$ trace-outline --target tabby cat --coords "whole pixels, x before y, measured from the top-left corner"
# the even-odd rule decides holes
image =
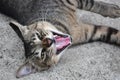
[[[97,41],[101,41],[112,44],[120,45],[120,31],[116,29],[109,27],[98,25],[96,25],[86,24],[80,21],[79,20],[76,14],[77,9],[81,9],[93,12],[100,14],[104,16],[108,16],[114,18],[120,17],[120,8],[116,5],[100,2],[92,0],[1,0],[0,3],[0,12],[5,14],[17,20],[18,21],[12,21],[10,22],[10,26],[14,29],[23,42],[24,43],[26,60],[24,64],[17,70],[16,77],[19,78],[35,72],[42,71],[50,68],[52,65],[57,64],[60,58],[63,53],[70,45],[81,44],[89,42]]]

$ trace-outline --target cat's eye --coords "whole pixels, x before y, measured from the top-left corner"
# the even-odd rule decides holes
[[[38,55],[39,53],[40,52],[36,52],[34,53],[35,59],[39,60],[40,59]]]
[[[45,54],[42,52],[41,55],[41,59],[43,59]]]
[[[44,60],[45,60],[46,57],[46,53],[44,48],[41,53],[41,59]]]
[[[43,52],[41,54],[41,59],[44,61],[46,58],[46,54],[47,53]]]

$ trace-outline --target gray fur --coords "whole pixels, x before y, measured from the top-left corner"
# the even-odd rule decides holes
[[[29,23],[42,20],[46,20],[52,22],[53,24],[55,19],[59,19],[64,22],[67,22],[66,18],[65,18],[67,14],[63,11],[64,6],[65,7],[69,7],[65,4],[64,4],[61,2],[62,0],[2,0],[0,2],[0,12],[1,12],[16,19],[17,20],[22,24],[31,24]],[[81,9],[82,9],[98,13],[105,16],[116,17],[120,16],[120,12],[112,13],[116,10],[119,10],[118,6],[105,3],[101,2],[97,2],[93,0],[70,0],[71,3],[73,3],[77,2],[77,4],[75,4],[74,7]],[[70,6],[74,6],[73,5],[69,4]],[[63,0],[64,1],[65,1],[67,0]]]
[[[108,40],[111,39],[111,36],[114,36],[116,40],[116,38],[120,38],[119,36],[120,32],[118,30],[106,27],[90,25],[78,22],[75,13],[77,9],[82,9],[98,13],[104,16],[117,17],[119,17],[120,15],[120,10],[118,6],[100,2],[96,2],[92,0],[48,0],[36,0],[28,1],[21,0],[17,1],[11,0],[2,0],[0,4],[0,11],[5,14],[14,18],[20,23],[23,24],[23,25],[18,25],[20,24],[16,23],[11,26],[21,28],[20,31],[20,32],[25,34],[23,35],[22,33],[23,38],[23,41],[25,45],[25,50],[27,50],[26,54],[27,53],[31,53],[29,54],[32,55],[32,53],[39,53],[32,56],[34,57],[33,60],[28,58],[27,63],[26,63],[22,66],[18,70],[18,77],[21,77],[25,75],[19,75],[20,74],[22,74],[23,70],[27,71],[27,68],[28,66],[29,70],[32,69],[33,69],[32,73],[33,71],[34,73],[34,69],[33,68],[37,69],[38,71],[43,69],[43,70],[47,68],[45,67],[50,67],[51,65],[56,63],[59,61],[61,53],[57,55],[57,51],[55,50],[56,46],[50,46],[50,47],[46,49],[45,54],[49,57],[45,57],[47,58],[41,62],[42,57],[38,56],[42,54],[42,49],[43,47],[38,44],[35,44],[35,46],[30,46],[32,45],[28,43],[31,42],[32,35],[29,34],[31,34],[36,35],[37,29],[42,29],[46,28],[47,31],[51,33],[46,36],[55,36],[54,35],[53,31],[58,31],[55,33],[59,33],[59,31],[61,35],[66,36],[64,33],[67,33],[67,37],[70,35],[71,36],[73,40],[73,44],[83,43],[95,40],[104,41],[105,38],[107,38],[109,39],[104,42],[108,42],[110,43],[112,42]],[[33,29],[35,30],[30,30],[27,26],[32,27],[37,27]],[[43,44],[41,43],[45,40],[38,39],[40,44]],[[48,56],[48,55],[48,51],[49,51],[54,55]],[[26,41],[25,36],[29,37],[30,35],[30,41],[28,37]],[[22,28],[25,27],[24,24],[25,26],[26,24],[26,29]],[[54,41],[54,38],[52,37],[50,37],[50,39],[52,38]],[[119,39],[114,41],[117,42],[115,41],[119,41]],[[44,35],[43,37],[47,39]],[[95,35],[95,39],[93,39],[94,37]],[[27,43],[27,40],[28,41],[30,42]],[[31,72],[32,71],[28,71],[29,72],[31,73]],[[43,67],[40,69],[38,68]],[[51,31],[52,29],[54,30],[52,31]],[[39,36],[36,37],[39,38]],[[120,42],[116,43],[119,44],[119,43]],[[35,51],[33,50],[34,48],[35,50]],[[46,22],[41,22],[44,21]],[[26,71],[25,74],[26,76]],[[37,68],[36,66],[37,64]]]

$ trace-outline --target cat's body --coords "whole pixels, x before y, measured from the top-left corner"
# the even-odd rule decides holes
[[[0,11],[15,19],[20,23],[24,25],[28,25],[34,22],[41,21],[46,21],[51,23],[57,27],[60,30],[65,33],[67,33],[73,36],[73,43],[79,43],[83,42],[79,40],[77,41],[76,41],[78,37],[77,35],[82,35],[82,39],[84,35],[85,37],[85,33],[82,32],[82,31],[86,30],[82,28],[86,28],[83,26],[92,26],[91,28],[91,30],[93,26],[91,25],[87,25],[79,21],[78,15],[77,17],[76,14],[77,9],[82,9],[95,12],[105,16],[115,17],[119,17],[120,11],[118,12],[117,10],[119,10],[118,6],[110,4],[100,2],[96,2],[92,0],[84,0],[76,1],[78,0],[73,1],[61,0],[27,0],[22,0],[18,1],[14,0],[13,1],[9,0],[2,0],[0,4],[3,4],[1,5],[0,6]],[[116,8],[116,12],[114,12],[114,11]],[[82,40],[85,41],[85,39]],[[87,39],[86,43],[88,41]],[[80,33],[81,31],[82,33]]]
[[[104,16],[115,17],[120,17],[120,9],[118,6],[105,3],[101,2],[96,2],[92,0],[1,0],[0,5],[0,12],[1,12],[17,20],[21,25],[15,22],[13,22],[10,24],[13,28],[14,30],[14,27],[19,26],[20,32],[21,32],[23,41],[25,44],[26,53],[29,54],[29,55],[31,59],[31,55],[35,57],[31,60],[29,62],[29,57],[28,60],[27,59],[28,63],[27,62],[18,70],[18,74],[17,77],[20,77],[26,75],[26,66],[32,70],[31,71],[30,73],[28,70],[28,74],[36,71],[36,67],[39,72],[39,67],[43,66],[42,67],[41,71],[42,70],[46,69],[53,64],[58,62],[60,57],[62,53],[61,53],[64,49],[65,48],[71,44],[70,35],[72,39],[72,44],[80,44],[93,41],[101,41],[109,43],[113,43],[119,45],[120,45],[120,32],[117,30],[109,27],[94,25],[85,24],[81,22],[76,14],[77,9],[82,9],[98,13]],[[43,56],[42,62],[38,62],[42,60],[37,57],[37,58],[34,56],[38,55],[40,54],[41,56],[39,56],[39,57]],[[62,43],[61,41],[62,46],[59,45],[61,38],[63,42]],[[42,53],[43,51],[47,55],[41,55]],[[43,34],[41,39],[40,35]],[[27,25],[27,28],[26,26],[22,26],[22,25]],[[30,45],[32,41],[33,45]],[[47,54],[50,52],[51,54],[49,55]],[[38,53],[34,55],[33,54],[34,54],[34,53]],[[33,67],[28,67],[29,66],[27,65],[31,66]],[[48,50],[48,53],[46,51]],[[63,44],[64,41],[65,43]]]

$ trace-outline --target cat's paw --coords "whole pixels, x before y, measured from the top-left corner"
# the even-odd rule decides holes
[[[111,10],[113,10],[111,16],[111,17],[115,18],[120,17],[120,7],[115,5],[114,5]]]
[[[107,16],[108,16],[112,18],[116,18],[120,17],[120,7],[116,5],[111,5],[108,10]]]

